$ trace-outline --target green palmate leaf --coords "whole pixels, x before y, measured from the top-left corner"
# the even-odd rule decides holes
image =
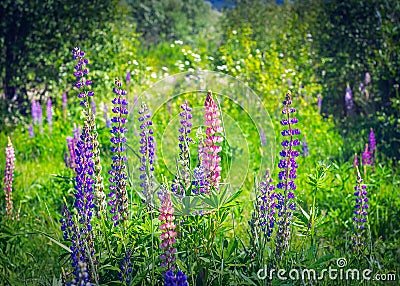
[[[210,194],[208,195],[203,195],[199,196],[203,203],[207,205],[207,209],[212,210],[220,210],[228,208],[230,208],[237,205],[239,202],[235,201],[240,195],[243,191],[241,189],[233,194],[228,193],[228,186],[227,186],[219,192],[215,191],[217,190],[212,190]]]
[[[197,196],[187,196],[180,199],[175,196],[171,196],[171,199],[173,203],[175,210],[175,215],[182,216],[184,216],[193,215],[195,211],[199,208],[200,200],[201,199]]]

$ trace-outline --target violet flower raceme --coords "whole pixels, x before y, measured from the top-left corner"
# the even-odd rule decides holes
[[[275,214],[276,210],[275,193],[274,194],[275,187],[272,183],[272,179],[270,175],[270,170],[268,169],[263,179],[259,185],[259,191],[257,199],[257,203],[258,223],[260,229],[264,234],[269,242],[275,225]]]
[[[194,142],[192,138],[188,135],[191,133],[192,122],[191,121],[192,117],[191,110],[192,110],[189,106],[187,100],[181,106],[182,110],[180,114],[181,120],[181,126],[179,130],[180,135],[178,136],[180,153],[177,162],[177,173],[173,182],[172,187],[172,191],[179,196],[182,197],[185,195],[185,190],[190,187],[191,183],[190,174],[190,161],[189,144]]]
[[[296,109],[292,107],[291,93],[287,92],[285,101],[283,103],[284,107],[282,111],[284,118],[280,123],[287,129],[282,130],[281,134],[284,138],[281,144],[283,149],[280,153],[281,159],[278,164],[278,166],[281,170],[278,175],[280,181],[276,187],[284,192],[278,196],[278,221],[277,219],[278,229],[276,239],[276,255],[278,259],[282,259],[282,253],[286,251],[290,237],[290,227],[295,207],[294,201],[295,196],[293,191],[296,190],[295,179],[297,177],[296,172],[298,166],[296,162],[296,158],[300,153],[294,148],[300,145],[300,141],[294,137],[300,134],[300,130],[292,126],[299,121],[291,115],[296,112]]]
[[[4,189],[6,205],[6,214],[8,219],[14,219],[12,215],[13,211],[12,190],[12,185],[14,176],[15,162],[15,155],[13,146],[10,137],[8,137],[8,142],[5,153],[6,153],[6,162],[4,174]]]
[[[206,170],[202,163],[203,161],[204,137],[204,133],[203,133],[201,128],[198,128],[196,132],[196,138],[198,141],[197,155],[198,159],[198,165],[194,168],[193,172],[192,181],[192,187],[193,185],[192,192],[197,195],[206,193],[205,192],[205,186],[208,185],[207,175]]]
[[[174,208],[171,199],[170,192],[166,191],[161,197],[161,207],[159,208],[160,214],[158,218],[161,223],[159,227],[161,231],[160,242],[160,249],[162,249],[164,253],[160,257],[161,262],[162,260],[161,266],[167,270],[175,271],[175,260],[176,248],[173,246],[176,242],[176,238],[177,234],[175,231],[176,226],[174,222],[175,219],[174,214]]]
[[[318,108],[318,113],[321,114],[322,106],[322,95],[320,94],[318,94],[317,106]]]
[[[36,102],[36,112],[37,120],[39,127],[40,133],[43,134],[43,120],[42,107],[40,103],[38,102]]]
[[[113,88],[113,92],[116,95],[112,102],[114,106],[112,110],[114,117],[110,120],[114,123],[110,130],[112,137],[110,140],[113,145],[111,150],[113,154],[111,168],[108,172],[110,176],[109,180],[110,184],[109,188],[111,192],[107,195],[112,199],[108,203],[111,208],[110,212],[115,226],[120,223],[128,219],[128,199],[126,187],[126,182],[127,178],[125,161],[126,162],[127,158],[124,154],[127,148],[123,145],[126,143],[126,138],[124,134],[128,131],[125,125],[127,121],[127,116],[128,112],[127,107],[128,103],[126,99],[126,90],[122,89],[122,82],[115,78],[115,83],[116,87]]]
[[[370,165],[371,165],[371,155],[369,151],[368,144],[366,144],[365,147],[365,149],[363,153],[362,154],[362,164],[363,166]]]
[[[105,211],[107,204],[104,189],[103,179],[101,175],[100,151],[98,139],[98,134],[96,130],[95,115],[92,110],[88,101],[94,96],[94,92],[90,88],[92,81],[86,77],[88,77],[89,71],[87,67],[88,61],[85,57],[85,53],[78,47],[73,49],[73,59],[77,61],[77,62],[74,68],[75,70],[74,75],[76,79],[75,87],[79,90],[78,98],[81,99],[80,105],[83,107],[83,113],[85,117],[85,126],[87,126],[87,131],[90,135],[92,147],[93,147],[94,177],[95,182],[94,186],[95,190],[95,195],[98,212],[99,215],[103,209]]]
[[[52,103],[51,98],[48,98],[47,103],[46,112],[48,125],[49,129],[49,133],[52,134],[52,125],[53,123],[52,118],[53,114],[52,109]]]
[[[74,194],[75,200],[74,206],[77,211],[78,217],[77,221],[82,243],[87,247],[86,252],[84,248],[80,249],[80,256],[84,257],[83,262],[88,262],[86,254],[87,251],[92,258],[94,254],[94,240],[91,223],[95,206],[94,201],[94,191],[93,184],[96,182],[93,180],[94,172],[94,160],[93,147],[91,135],[89,131],[89,127],[85,124],[81,137],[77,144],[76,155],[76,174],[75,187],[76,193]]]
[[[67,167],[68,167],[75,170],[77,168],[76,161],[76,156],[77,158],[76,152],[77,144],[81,135],[80,131],[79,129],[75,129],[73,132],[73,137],[69,136],[68,135],[66,139],[67,143],[68,154],[66,156],[65,162]]]
[[[31,123],[28,128],[29,136],[30,138],[34,138],[34,131],[33,126]]]
[[[354,106],[353,99],[353,95],[349,85],[348,84],[346,88],[345,99],[345,104],[347,112],[348,115],[351,116],[353,115],[353,110]]]
[[[72,280],[70,285],[73,286],[79,286],[88,285],[92,285],[90,282],[90,278],[88,270],[87,263],[83,262],[79,262],[78,265],[78,276],[77,274],[73,280]]]
[[[140,124],[140,142],[141,146],[139,152],[141,155],[141,165],[139,169],[141,173],[140,177],[141,183],[140,185],[145,199],[144,200],[150,207],[154,207],[153,188],[153,177],[155,154],[155,143],[153,135],[153,130],[151,127],[153,124],[150,118],[151,114],[146,104],[142,104],[138,112],[140,116],[138,119]]]
[[[86,261],[88,260],[85,254],[85,242],[82,238],[78,223],[74,219],[72,215],[69,211],[66,205],[64,205],[62,213],[63,217],[60,219],[61,227],[61,231],[63,232],[63,236],[64,240],[71,239],[71,244],[70,248],[72,261],[71,264],[74,270],[73,271],[74,277],[69,285],[87,285],[88,282],[90,286],[90,278],[88,270],[86,266]]]
[[[36,107],[37,105],[35,100],[32,100],[31,105],[31,109],[32,121],[33,125],[37,125],[38,123],[38,118],[37,107]]]
[[[178,270],[176,274],[171,270],[170,270],[164,273],[164,286],[188,286],[187,277],[181,270]]]
[[[119,268],[120,270],[118,274],[120,281],[121,281],[127,285],[129,285],[131,281],[132,269],[133,271],[131,258],[132,252],[131,248],[130,250],[127,251],[124,257],[119,263]]]
[[[212,96],[212,92],[208,91],[206,99],[204,105],[205,106],[204,111],[204,124],[206,128],[206,138],[204,139],[202,151],[202,166],[205,168],[207,184],[205,186],[205,192],[209,193],[213,187],[215,190],[219,190],[219,185],[221,178],[221,171],[222,169],[220,165],[221,159],[218,153],[222,152],[222,147],[217,144],[221,143],[223,140],[222,136],[217,135],[223,132],[221,125],[221,120],[219,119],[220,113],[216,104]]]
[[[197,195],[199,194],[203,194],[204,192],[204,188],[207,183],[206,180],[206,175],[204,167],[200,165],[196,166],[193,171],[193,176],[192,185],[194,186],[192,190],[193,193]]]
[[[373,165],[375,165],[375,161],[376,143],[375,136],[374,132],[372,128],[370,128],[369,140],[369,144],[371,159]]]
[[[131,72],[129,71],[127,71],[126,78],[126,84],[129,85],[131,80]]]
[[[359,164],[359,160],[357,154],[358,153],[355,153],[353,162],[353,166],[354,168],[358,168]]]
[[[365,239],[365,232],[367,220],[368,210],[369,206],[368,205],[368,200],[366,188],[367,188],[365,184],[363,184],[363,180],[360,174],[358,167],[356,167],[356,171],[357,181],[356,185],[354,188],[355,192],[354,193],[355,198],[354,215],[353,219],[354,225],[354,229],[353,240],[355,249],[360,250],[364,243]]]

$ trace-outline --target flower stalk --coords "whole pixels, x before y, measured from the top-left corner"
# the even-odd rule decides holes
[[[285,101],[282,102],[284,106],[282,112],[284,119],[279,123],[287,129],[282,130],[281,134],[284,138],[281,144],[283,148],[280,153],[281,159],[278,164],[278,166],[281,170],[278,175],[280,181],[276,187],[284,193],[277,194],[278,221],[277,219],[278,229],[276,239],[276,256],[280,261],[283,253],[289,248],[290,230],[293,214],[295,207],[294,201],[295,197],[294,191],[296,188],[295,180],[297,176],[296,173],[298,166],[296,162],[296,158],[300,153],[294,148],[300,145],[300,141],[294,137],[300,134],[299,129],[292,127],[299,121],[291,115],[297,111],[292,106],[291,92],[287,92]]]
[[[213,98],[211,91],[208,91],[206,99],[204,105],[204,124],[206,128],[206,137],[202,143],[202,150],[200,151],[202,155],[202,166],[205,168],[207,184],[205,186],[205,193],[210,193],[211,189],[219,190],[219,185],[221,178],[221,172],[222,168],[220,164],[221,158],[219,154],[222,150],[222,148],[219,144],[223,141],[223,137],[219,135],[223,132],[221,125],[220,114],[218,107]]]
[[[94,182],[95,196],[98,214],[106,209],[106,202],[104,188],[103,178],[101,174],[102,167],[100,161],[100,146],[98,140],[98,134],[96,129],[95,116],[89,102],[90,97],[93,99],[94,93],[91,89],[92,81],[87,78],[89,73],[87,66],[89,62],[84,53],[78,46],[73,51],[73,59],[77,61],[75,68],[74,76],[76,77],[76,82],[75,86],[79,91],[78,96],[81,100],[80,104],[83,108],[83,113],[85,117],[84,128],[90,136],[92,146],[94,167]]]
[[[189,106],[187,100],[181,106],[182,112],[180,113],[181,121],[180,120],[181,126],[179,132],[180,134],[178,138],[179,142],[179,147],[180,151],[177,162],[177,173],[174,180],[172,186],[172,192],[181,197],[185,196],[185,191],[189,188],[191,184],[190,163],[190,159],[189,144],[194,142],[192,138],[188,135],[191,133],[192,122],[191,121],[192,117],[191,110],[192,110]]]
[[[122,89],[122,82],[116,78],[115,83],[115,87],[113,88],[113,92],[116,96],[112,101],[114,106],[112,110],[114,114],[111,120],[114,124],[110,130],[112,137],[110,140],[113,145],[111,150],[114,154],[112,157],[113,162],[109,171],[110,179],[109,177],[110,187],[109,185],[110,192],[108,195],[111,199],[108,204],[111,208],[110,212],[115,226],[122,222],[127,220],[128,216],[128,199],[126,187],[127,174],[126,173],[126,164],[127,158],[124,154],[126,148],[124,145],[126,141],[125,133],[128,131],[125,125],[127,122],[127,116],[128,112],[127,107],[128,103],[125,97],[127,93],[126,90]]]
[[[6,205],[6,215],[8,219],[14,220],[13,213],[12,187],[14,175],[15,163],[15,155],[14,148],[11,141],[10,137],[8,137],[8,143],[6,149],[6,162],[4,174],[4,189]]]

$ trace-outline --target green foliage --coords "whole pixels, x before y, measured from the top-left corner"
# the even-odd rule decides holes
[[[65,138],[72,133],[73,123],[81,123],[80,107],[71,89],[73,65],[69,59],[72,46],[78,42],[87,53],[95,90],[97,106],[110,100],[112,83],[115,77],[124,78],[127,71],[131,72],[130,98],[140,94],[160,78],[180,72],[210,69],[231,75],[244,82],[259,94],[275,125],[277,139],[280,134],[280,103],[289,88],[294,94],[293,103],[297,110],[298,126],[308,143],[309,156],[298,158],[296,205],[289,250],[281,262],[274,259],[274,243],[265,241],[262,233],[254,234],[250,229],[254,201],[248,200],[255,185],[248,177],[239,191],[226,188],[208,195],[173,199],[177,226],[177,266],[187,274],[189,285],[288,285],[287,281],[266,281],[257,277],[258,270],[265,267],[323,270],[331,266],[336,267],[336,259],[343,257],[349,262],[348,268],[371,269],[375,272],[399,274],[399,231],[400,201],[398,197],[400,183],[398,167],[390,159],[398,159],[398,118],[399,48],[398,25],[399,4],[395,1],[297,1],[278,6],[272,1],[237,1],[237,5],[220,16],[201,1],[122,1],[118,6],[112,1],[88,4],[65,4],[45,2],[41,8],[33,2],[2,2],[0,6],[5,17],[0,21],[4,32],[12,28],[9,16],[18,12],[15,29],[19,29],[17,42],[11,45],[17,58],[9,64],[16,76],[11,84],[29,90],[29,96],[45,101],[50,96],[54,101],[53,135],[45,123],[43,136],[34,125],[35,137],[30,139],[27,130],[31,120],[14,113],[8,106],[18,104],[18,100],[1,104],[0,133],[0,146],[6,146],[7,135],[11,137],[16,151],[16,165],[13,196],[15,209],[21,207],[20,221],[0,220],[0,281],[6,285],[62,285],[71,279],[70,241],[63,241],[59,220],[64,203],[72,209],[74,198],[74,171],[65,167],[63,161],[66,145]],[[106,214],[94,220],[98,284],[119,285],[119,263],[130,250],[132,255],[132,285],[162,285],[162,269],[160,265],[158,209],[147,209],[138,193],[136,161],[129,161],[129,221],[120,229],[112,228]],[[360,154],[368,137],[370,127],[374,127],[377,138],[376,166],[366,166],[363,178],[367,186],[369,200],[368,243],[359,256],[352,254],[350,238],[353,232],[354,186],[356,182],[351,160],[353,153]],[[231,101],[220,102],[227,114],[240,122],[247,141],[251,160],[249,173],[258,173],[259,138],[250,134],[255,130],[251,120]],[[110,162],[109,133],[99,109],[96,119],[101,145],[104,179]],[[167,126],[179,108],[180,102],[171,100],[171,115],[164,106],[154,117],[155,129]],[[345,116],[343,104],[344,89],[347,82],[352,86],[356,108],[355,117]],[[163,162],[156,166],[157,178],[168,183],[174,177]],[[373,82],[367,87],[369,97],[356,89],[366,71],[370,72]],[[226,144],[222,153],[224,165],[231,164],[236,151]],[[60,99],[63,91],[68,91],[67,121],[63,118]],[[316,103],[319,92],[323,98],[323,113],[319,114]],[[0,194],[0,217],[5,218],[4,196]],[[21,24],[24,16],[33,28],[23,32]],[[0,74],[5,79],[7,66],[3,55]],[[138,144],[134,135],[129,147],[136,151]],[[292,282],[296,285],[315,283],[306,279]],[[6,39],[1,38],[2,52],[7,52]],[[314,281],[322,285],[332,285],[332,280]],[[219,16],[222,20],[220,27],[211,27]],[[130,122],[129,132],[135,132],[135,123]],[[0,151],[0,162],[5,162],[5,153]],[[201,215],[192,215],[201,208]]]
[[[56,1],[43,1],[39,4],[35,1],[3,1],[0,5],[1,22],[0,47],[1,54],[0,59],[0,75],[2,83],[2,89],[7,100],[6,105],[14,107],[12,113],[21,112],[26,115],[27,105],[27,92],[33,91],[42,97],[44,93],[54,88],[53,83],[59,81],[59,69],[70,57],[68,51],[73,45],[90,37],[92,41],[98,41],[100,36],[91,34],[95,28],[100,29],[114,17],[115,0],[108,1],[72,2],[67,3]],[[12,106],[11,101],[17,106]]]
[[[186,1],[172,0],[158,1],[160,0],[147,0],[143,1],[133,0],[125,0],[131,12],[132,21],[137,25],[137,30],[144,38],[148,44],[156,44],[163,40],[188,40],[192,36],[204,32],[205,29],[210,26],[211,22],[216,22],[212,19],[217,15],[212,11],[210,3],[200,0],[190,0]]]

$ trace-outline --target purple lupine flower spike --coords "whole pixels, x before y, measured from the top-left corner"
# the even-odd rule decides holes
[[[36,105],[36,109],[37,117],[40,133],[43,134],[43,120],[42,107],[41,105],[37,100]]]
[[[350,116],[352,116],[354,112],[353,110],[354,106],[353,99],[353,95],[349,85],[348,84],[346,88],[345,99],[345,103],[347,114]]]
[[[93,185],[95,181],[93,179],[94,170],[93,153],[93,145],[91,142],[89,127],[85,124],[81,137],[77,144],[76,155],[76,169],[75,167],[76,174],[75,187],[76,193],[74,194],[75,200],[74,205],[78,215],[77,227],[80,233],[80,243],[84,244],[79,246],[78,252],[79,262],[88,263],[89,259],[83,245],[87,244],[90,257],[94,255],[94,239],[92,231],[92,225],[91,223],[95,206],[94,201],[94,190]],[[75,264],[75,272],[79,273],[79,266]]]
[[[89,101],[89,97],[93,99],[94,93],[90,86],[93,84],[92,80],[88,79],[89,72],[87,65],[89,62],[84,53],[78,46],[73,51],[73,59],[77,62],[74,68],[74,75],[76,79],[75,87],[79,90],[78,98],[81,100],[80,104],[83,108],[83,112],[85,116],[85,125],[87,125],[90,138],[93,148],[93,152],[94,170],[95,174],[94,178],[95,182],[94,186],[95,190],[95,194],[98,216],[100,216],[101,211],[106,209],[107,205],[104,190],[103,178],[101,174],[102,167],[100,161],[100,151],[98,139],[98,134],[96,130],[95,115],[95,108],[91,108]]]
[[[321,114],[322,106],[322,95],[320,94],[318,94],[317,106],[318,108],[318,113]]]
[[[38,123],[38,119],[37,114],[38,116],[36,105],[36,101],[32,100],[31,106],[31,110],[32,120],[33,125],[37,125]]]
[[[34,131],[33,126],[31,123],[28,128],[29,136],[30,138],[34,138]]]
[[[128,131],[125,125],[127,121],[127,116],[128,112],[127,107],[128,103],[126,99],[127,92],[122,87],[122,82],[115,78],[115,85],[117,86],[112,89],[116,96],[112,101],[114,106],[112,110],[114,114],[111,120],[114,124],[110,130],[112,137],[110,140],[113,145],[111,149],[114,154],[112,157],[113,162],[109,171],[110,179],[109,177],[110,187],[109,185],[110,192],[108,196],[112,199],[108,203],[111,208],[110,212],[115,226],[122,222],[127,220],[128,216],[128,199],[126,187],[127,174],[126,173],[126,165],[127,157],[123,154],[126,150],[125,144],[126,140],[125,133]]]
[[[362,154],[362,163],[364,171],[364,176],[366,176],[367,172],[367,165],[371,165],[371,152],[369,150],[368,144],[366,144],[365,147],[364,152]]]
[[[13,212],[12,190],[12,186],[13,182],[15,165],[15,154],[13,146],[10,137],[8,137],[8,144],[5,151],[6,155],[6,162],[4,174],[4,189],[6,205],[6,214],[7,218],[12,220],[14,219],[12,214]]]
[[[368,144],[366,144],[365,147],[364,152],[362,154],[362,164],[363,166],[370,165],[371,165],[371,155],[369,151]]]
[[[89,273],[86,262],[87,258],[84,251],[86,246],[84,239],[85,234],[80,232],[79,223],[74,219],[72,215],[69,211],[66,205],[64,205],[62,213],[63,216],[60,220],[61,226],[61,230],[63,233],[63,240],[71,239],[71,246],[70,246],[72,262],[71,264],[74,269],[73,271],[74,277],[71,282],[71,285],[85,285],[90,284],[90,278]]]
[[[193,185],[192,192],[197,195],[199,194],[203,194],[205,191],[205,187],[208,183],[206,176],[206,171],[203,165],[202,166],[203,156],[203,147],[204,135],[201,128],[197,128],[199,129],[196,132],[196,137],[198,141],[197,155],[198,159],[198,165],[193,169],[192,184]]]
[[[77,61],[74,74],[77,80],[75,86],[79,91],[80,105],[84,108],[83,112],[85,116],[84,126],[80,138],[76,144],[75,155],[75,169],[76,175],[75,182],[74,207],[77,213],[70,220],[69,216],[61,221],[62,224],[61,229],[67,232],[65,234],[70,237],[72,243],[71,248],[71,255],[75,278],[72,280],[72,284],[86,285],[90,283],[90,278],[96,271],[97,262],[90,260],[95,260],[94,237],[94,233],[92,230],[92,219],[95,208],[95,195],[100,209],[104,205],[99,193],[104,194],[101,174],[101,168],[99,156],[99,144],[97,140],[97,136],[94,115],[91,111],[90,105],[87,100],[95,94],[90,89],[92,81],[86,78],[89,72],[86,66],[89,62],[85,57],[85,53],[78,48],[73,49],[73,58]]]
[[[151,119],[151,114],[147,106],[143,103],[140,108],[138,112],[140,116],[139,116],[138,120],[140,124],[140,144],[141,144],[139,152],[141,155],[141,165],[139,169],[141,173],[140,178],[141,182],[140,186],[145,199],[144,200],[148,205],[150,207],[154,207],[153,190],[153,174],[154,170],[155,150],[155,141],[153,135],[152,123]]]
[[[78,266],[78,275],[76,275],[74,279],[71,282],[71,286],[74,285],[91,285],[90,280],[90,278],[87,263],[85,262],[79,261]]]
[[[181,120],[181,126],[179,130],[180,135],[178,136],[180,153],[179,154],[177,164],[177,173],[173,182],[172,187],[172,191],[179,196],[182,197],[185,195],[185,190],[191,185],[190,174],[190,161],[189,144],[194,142],[192,138],[188,135],[191,133],[192,122],[191,121],[192,117],[191,110],[193,110],[189,106],[187,100],[181,106],[182,110],[180,114]]]
[[[370,128],[369,141],[370,154],[371,156],[372,165],[375,165],[375,161],[376,147],[376,141],[374,132],[372,128]]]
[[[363,180],[360,174],[358,167],[356,167],[356,178],[357,176],[356,185],[354,188],[355,192],[354,193],[355,198],[354,215],[353,219],[354,225],[354,232],[352,237],[353,239],[354,247],[356,250],[360,250],[364,244],[367,219],[368,211],[369,206],[368,205],[367,188],[365,184],[363,184]]]
[[[187,281],[187,277],[185,273],[183,271],[179,270],[178,270],[176,274],[176,285],[183,286],[187,286],[189,285]]]
[[[81,135],[79,130],[75,130],[77,131],[74,131],[74,135],[73,137],[69,136],[68,135],[66,139],[67,143],[68,154],[66,156],[66,162],[65,162],[67,167],[73,169],[74,171],[77,167],[76,162],[77,156],[76,152],[77,146],[80,136]]]
[[[131,80],[131,72],[129,71],[127,71],[126,78],[126,84],[129,85]]]
[[[273,181],[270,175],[270,170],[268,169],[264,177],[259,186],[259,195],[257,199],[258,213],[258,222],[259,226],[269,242],[271,237],[275,224],[275,211],[276,207],[275,196],[275,192],[274,194],[275,187],[272,183]]]
[[[49,133],[52,134],[52,125],[53,123],[52,118],[53,114],[52,109],[52,103],[51,98],[48,98],[47,103],[46,112],[48,125],[49,129]]]
[[[373,152],[376,150],[376,143],[375,136],[374,132],[372,128],[370,128],[369,143],[370,150]]]
[[[126,285],[130,285],[133,267],[133,265],[131,259],[132,254],[132,250],[131,249],[127,251],[123,259],[119,263],[119,267],[120,271],[118,273],[119,278],[121,282],[126,283]]]
[[[206,182],[206,173],[203,166],[199,165],[193,169],[193,178],[192,185],[194,186],[193,191],[194,194],[200,194],[204,193],[204,188],[207,183]]]
[[[182,286],[187,286],[189,285],[187,281],[187,275],[186,275],[180,270],[178,270],[176,274],[171,270],[168,270],[168,271],[164,273],[164,286],[173,286],[177,285]]]
[[[358,168],[359,166],[359,160],[357,154],[358,153],[355,153],[353,162],[353,166],[354,168]]]
[[[278,164],[278,166],[281,170],[278,175],[280,181],[277,185],[277,189],[283,190],[283,194],[277,194],[278,203],[277,204],[279,220],[277,221],[278,229],[276,239],[276,256],[279,260],[288,247],[290,235],[290,226],[295,208],[294,200],[295,196],[294,191],[296,188],[295,180],[297,176],[296,171],[298,167],[296,159],[300,154],[295,148],[300,145],[300,141],[294,137],[300,134],[299,129],[292,127],[299,121],[292,114],[296,112],[295,108],[291,107],[292,104],[291,93],[287,92],[286,98],[283,102],[284,107],[282,112],[284,119],[280,121],[281,125],[288,129],[282,130],[281,134],[284,138],[281,144],[283,148],[280,153],[281,159]]]

